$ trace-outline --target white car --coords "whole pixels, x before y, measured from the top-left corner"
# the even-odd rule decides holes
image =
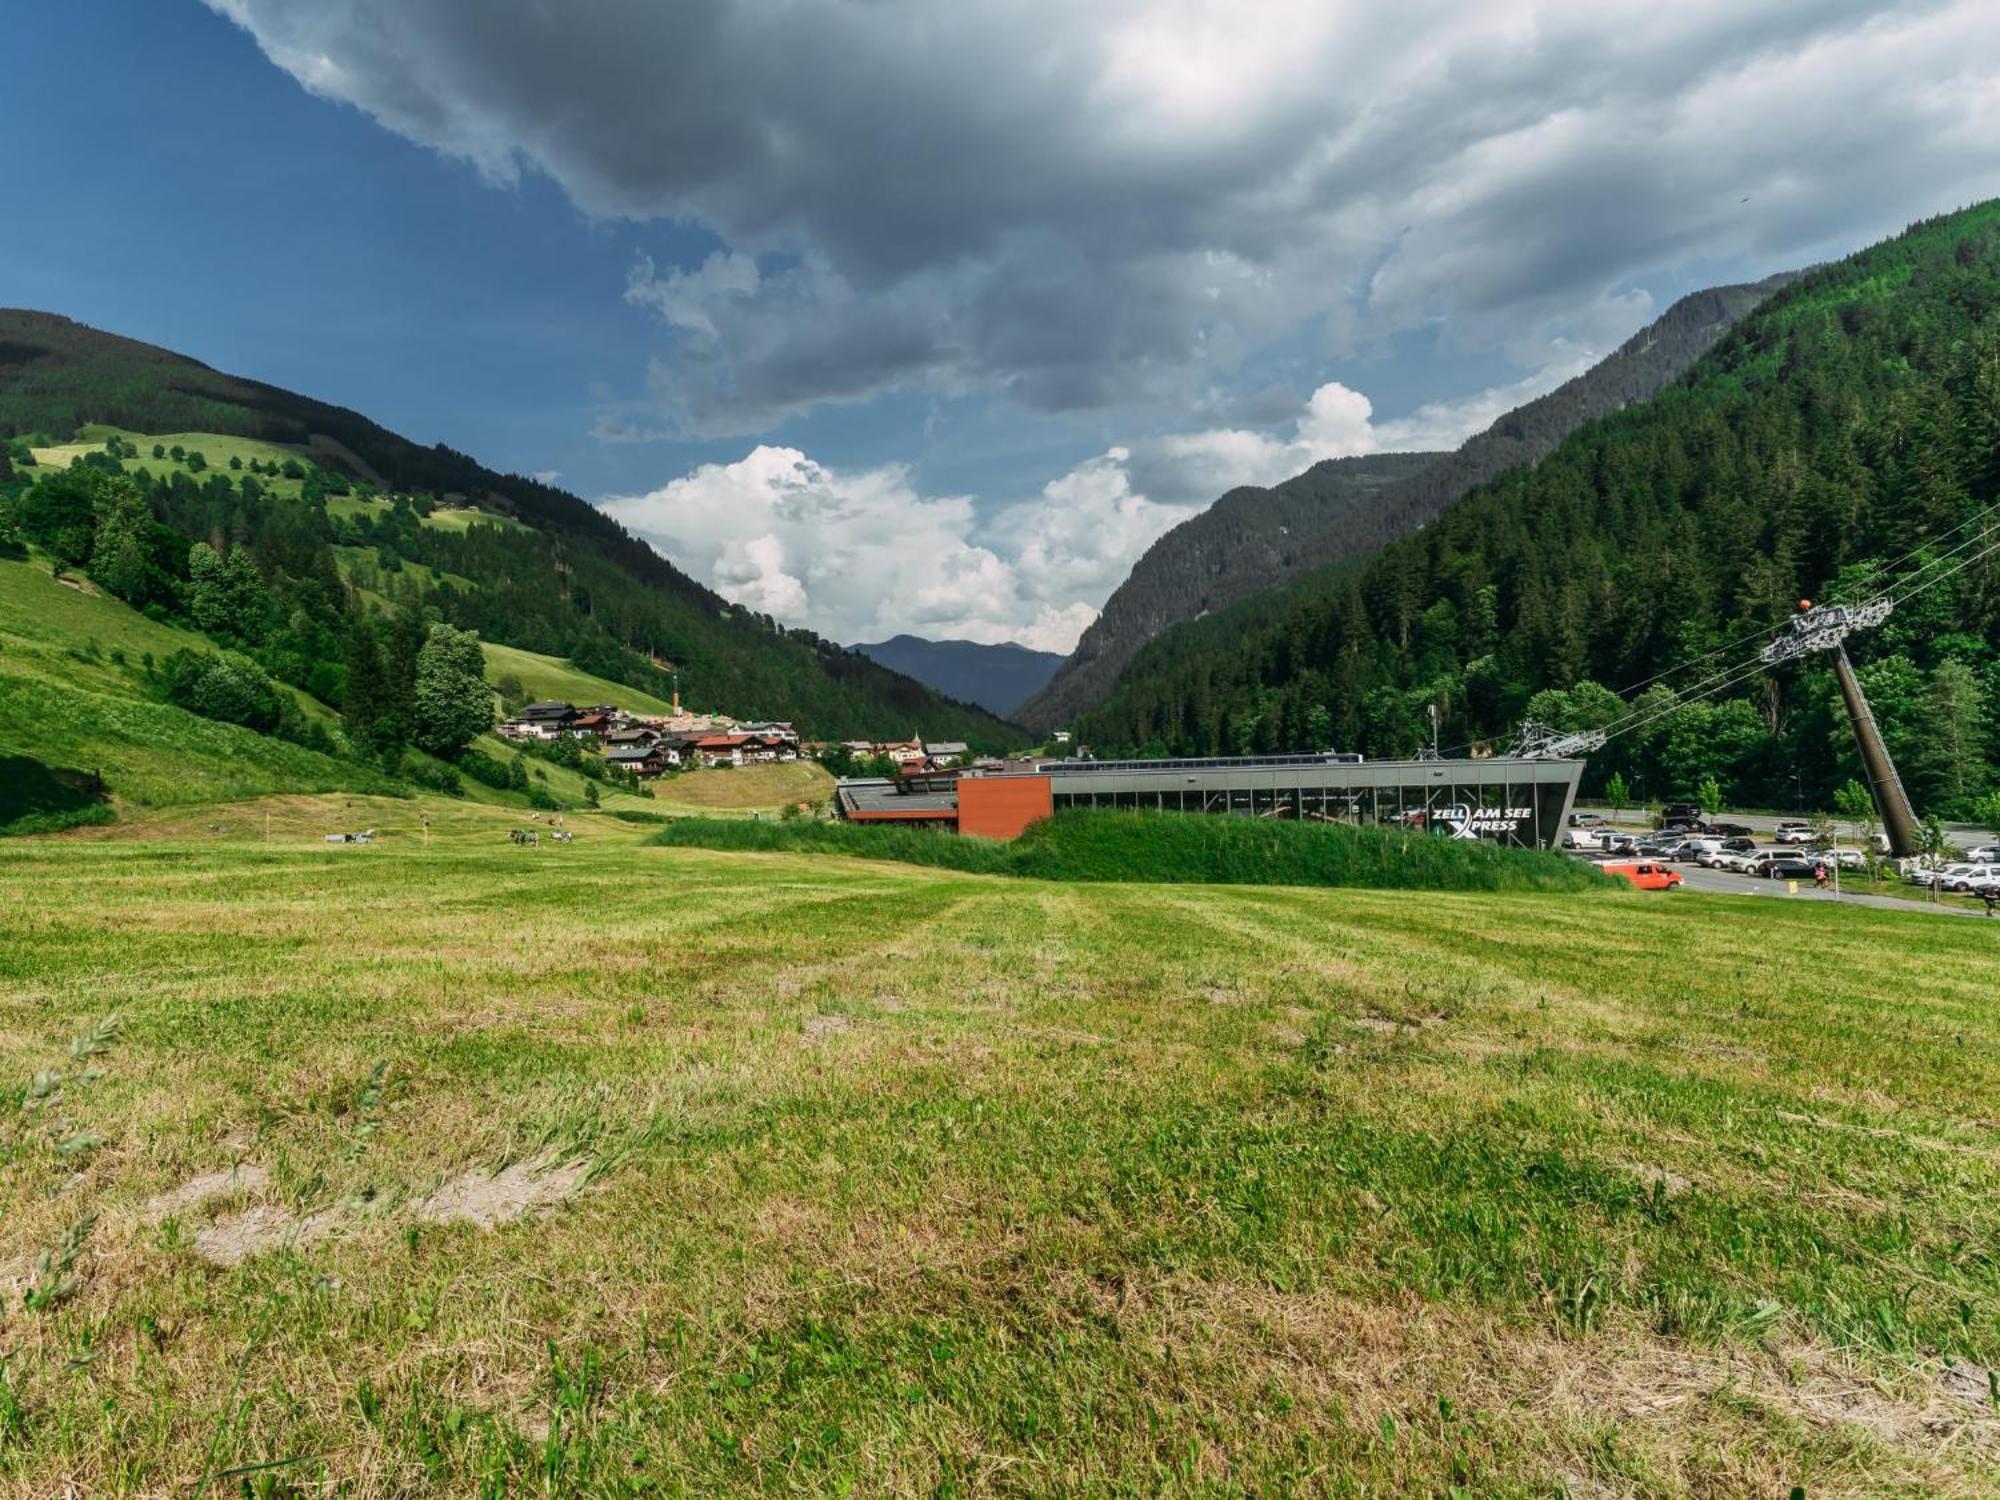
[[[1968,851],[1966,858],[1972,863],[2000,864],[2000,845],[1988,845],[1974,848]]]
[[[1970,863],[1953,867],[1942,877],[1941,884],[1947,890],[1968,892],[1974,889],[1976,884],[1992,878],[1996,868],[1989,863]]]
[[[1750,873],[1753,866],[1769,851],[1753,850],[1725,851],[1717,851],[1709,860],[1709,867],[1721,871],[1736,873]]]
[[[1959,889],[1961,882],[1974,873],[1984,873],[1992,867],[1982,864],[1977,865],[1967,862],[1956,862],[1948,864],[1937,870],[1934,878],[1931,870],[1920,860],[1916,868],[1910,871],[1906,877],[1910,884],[1921,886],[1936,885],[1944,889]]]
[[[1778,824],[1773,837],[1775,843],[1783,845],[1801,845],[1810,843],[1814,836],[1811,825],[1801,821],[1785,821]]]

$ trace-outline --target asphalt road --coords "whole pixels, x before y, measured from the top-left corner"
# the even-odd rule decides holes
[[[1864,905],[1894,910],[1930,912],[1984,918],[1984,909],[1962,897],[1942,894],[1936,906],[1926,900],[1914,901],[1887,896],[1849,892],[1836,897],[1832,891],[1816,891],[1809,879],[1800,881],[1797,893],[1789,891],[1785,880],[1770,880],[1708,869],[1691,863],[1671,866],[1682,874],[1686,891],[1822,902],[1837,900],[1849,905]]]

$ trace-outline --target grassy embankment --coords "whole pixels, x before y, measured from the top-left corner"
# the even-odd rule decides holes
[[[376,846],[61,839],[0,844],[0,1384],[0,1492],[93,1494],[276,1493],[1444,1494],[1983,1495],[2000,1486],[2000,1430],[1985,1371],[2000,1363],[2000,1040],[1988,929],[1898,913],[1719,900],[1035,883],[847,860],[657,848],[592,817],[572,847],[511,848],[506,810],[402,802],[441,820],[429,848],[401,828]],[[124,1028],[92,1057],[68,1049],[111,1011]]]
[[[1588,865],[1556,855],[1382,829],[1189,815],[1098,810],[1061,813],[1008,842],[962,837],[949,832],[837,823],[752,823],[689,819],[659,832],[656,843],[756,852],[834,853],[990,874],[1067,881],[1336,886],[1420,890],[1583,890],[1607,888],[1610,882]]]

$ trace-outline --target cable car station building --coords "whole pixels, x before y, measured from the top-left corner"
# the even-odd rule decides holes
[[[841,781],[835,803],[847,821],[941,827],[986,837],[1010,838],[1057,810],[1084,807],[1169,811],[1421,829],[1442,836],[1484,839],[1513,846],[1556,848],[1574,800],[1584,762],[1576,759],[1505,757],[1366,762],[1352,754],[1115,761],[1073,760],[1027,762],[1007,771]]]

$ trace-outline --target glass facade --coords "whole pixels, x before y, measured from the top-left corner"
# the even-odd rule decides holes
[[[1188,812],[1421,829],[1439,836],[1483,839],[1513,845],[1555,847],[1571,806],[1582,767],[1582,761],[1500,759],[1363,763],[1301,757],[1256,761],[1061,763],[1048,765],[1055,808],[1100,807]]]

